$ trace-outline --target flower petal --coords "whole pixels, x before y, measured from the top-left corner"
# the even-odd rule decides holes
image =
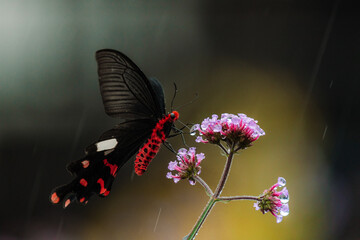
[[[166,176],[168,179],[171,179],[173,176],[171,172],[168,172]]]
[[[195,185],[195,181],[193,179],[189,179],[189,183],[192,185]]]
[[[205,154],[203,153],[198,153],[200,154],[196,154],[196,156],[197,160],[201,162],[205,157]]]
[[[175,170],[176,165],[177,167],[178,162],[176,161],[171,161],[170,163],[169,161],[168,169],[171,171]]]
[[[260,210],[260,208],[258,202],[256,202],[252,205],[255,207],[255,210]]]

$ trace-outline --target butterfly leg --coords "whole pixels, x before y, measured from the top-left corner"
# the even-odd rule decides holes
[[[173,130],[174,134],[169,135],[167,138],[171,138],[176,136],[184,134],[184,132],[182,131],[184,128],[184,127],[180,129],[174,126],[173,125],[171,129]]]
[[[165,141],[164,141],[163,145],[169,150],[175,154],[177,154],[177,153],[170,143],[171,142]]]
[[[186,143],[186,141],[184,137],[184,131],[183,133],[182,129],[179,129],[173,126],[173,128],[171,129],[173,129],[175,133],[171,135],[168,136],[168,138],[174,137],[180,135],[181,135],[182,140],[184,145],[188,148],[190,148]]]

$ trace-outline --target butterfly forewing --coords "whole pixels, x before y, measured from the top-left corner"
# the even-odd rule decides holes
[[[120,117],[125,119],[154,118],[160,118],[163,112],[149,81],[139,68],[126,56],[118,51],[105,49],[96,52],[96,59],[98,63],[98,70],[100,89],[106,113],[113,117]]]
[[[152,77],[148,78],[148,79],[155,93],[155,97],[157,101],[160,108],[161,114],[164,115],[166,111],[165,110],[165,100],[163,88],[161,84],[156,78]]]

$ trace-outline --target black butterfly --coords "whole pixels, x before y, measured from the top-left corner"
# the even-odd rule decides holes
[[[156,155],[161,145],[169,135],[174,123],[180,115],[175,111],[166,115],[163,87],[156,79],[146,77],[142,71],[125,55],[115,50],[105,49],[96,52],[100,89],[105,110],[109,116],[124,119],[121,123],[102,134],[98,141],[85,149],[85,158],[69,163],[66,169],[76,177],[72,182],[54,189],[50,195],[50,201],[54,204],[64,203],[64,208],[68,206],[72,201],[76,200],[85,205],[93,193],[105,198],[109,193],[114,179],[118,170],[138,151],[135,162],[135,171],[138,175],[142,175],[150,162]]]

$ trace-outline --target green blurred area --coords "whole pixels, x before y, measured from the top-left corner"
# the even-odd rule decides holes
[[[357,95],[357,66],[360,50],[359,45],[358,15],[348,2],[316,1],[309,2],[297,1],[223,1],[53,1],[38,0],[30,2],[5,0],[0,3],[0,186],[2,190],[0,217],[0,239],[180,239],[190,232],[208,199],[200,185],[190,186],[185,180],[176,184],[165,178],[168,162],[174,160],[174,155],[163,147],[143,177],[132,176],[133,162],[129,161],[119,172],[109,197],[100,199],[94,196],[86,207],[73,206],[65,210],[49,205],[48,195],[53,187],[71,180],[65,169],[66,164],[81,157],[85,146],[95,141],[101,133],[116,124],[116,120],[108,118],[104,113],[98,86],[94,52],[103,48],[114,48],[127,54],[148,76],[156,76],[164,86],[168,109],[174,91],[173,82],[177,84],[179,90],[174,107],[190,102],[198,92],[199,100],[179,109],[181,122],[198,123],[212,114],[231,113],[244,113],[257,120],[266,133],[254,145],[235,157],[231,172],[222,195],[258,195],[275,183],[280,175],[286,179],[290,195],[290,214],[279,225],[273,216],[255,211],[252,202],[244,201],[216,204],[196,239],[355,239],[357,232],[356,212],[352,212],[346,207],[354,196],[354,188],[358,179],[356,156],[356,150],[346,150],[345,145],[357,146],[350,132],[357,131],[357,115],[351,113],[360,106]],[[201,176],[214,190],[226,160],[215,146],[194,143],[195,138],[186,135],[187,143],[205,154]],[[170,139],[175,148],[183,147],[181,138]],[[344,128],[348,124],[355,129]],[[344,205],[340,210],[336,203]]]

